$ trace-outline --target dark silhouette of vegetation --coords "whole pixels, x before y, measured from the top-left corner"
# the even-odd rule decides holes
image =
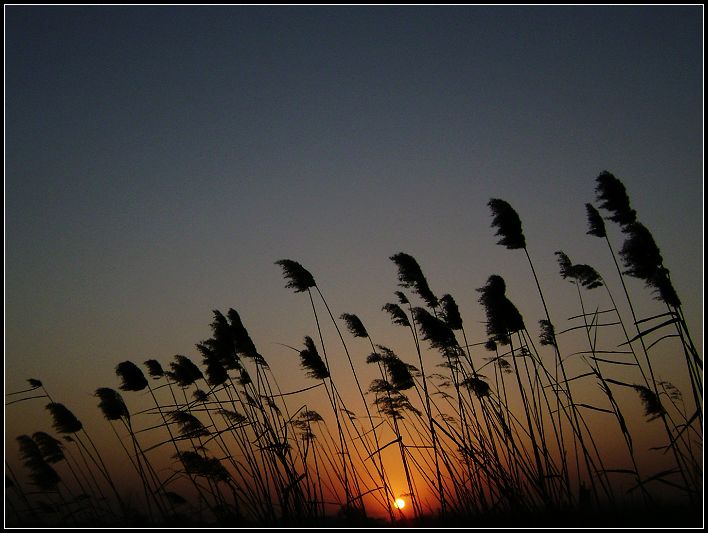
[[[585,204],[589,235],[606,240],[632,317],[623,317],[606,278],[590,265],[573,262],[564,251],[556,252],[559,274],[579,310],[565,329],[553,321],[523,233],[521,217],[508,202],[494,197],[488,202],[499,245],[525,253],[544,311],[532,336],[502,275],[493,273],[477,291],[487,337],[469,342],[461,309],[451,293],[437,298],[416,258],[400,251],[389,258],[397,266],[396,300],[381,307],[392,324],[406,329],[409,347],[395,351],[371,338],[371,331],[355,313],[340,313],[348,340],[311,272],[290,258],[276,261],[290,290],[307,294],[317,335],[304,335],[304,347],[293,348],[309,385],[284,392],[264,355],[258,350],[237,310],[213,311],[210,337],[194,344],[198,358],[176,354],[166,367],[154,358],[142,363],[147,372],[129,360],[116,365],[117,389],[95,388],[96,404],[116,440],[110,456],[121,456],[132,469],[121,474],[139,481],[127,495],[81,421],[64,405],[55,401],[39,379],[28,379],[29,388],[7,394],[6,406],[42,398],[56,435],[41,431],[16,437],[22,475],[6,462],[6,520],[10,526],[56,527],[191,526],[261,527],[412,526],[538,527],[699,525],[702,500],[702,358],[691,337],[677,293],[654,237],[639,221],[622,181],[605,170],[595,180],[596,201],[626,240],[616,254],[602,214],[591,203]],[[657,375],[654,361],[657,344],[673,342],[677,368],[687,373],[690,396]],[[639,317],[624,277],[641,279],[667,311],[651,317]],[[650,443],[672,462],[668,469],[639,461],[641,425],[655,424],[663,441]],[[362,406],[350,409],[339,389],[348,378]],[[330,412],[316,412],[304,397],[325,398]],[[569,353],[564,339],[579,334],[581,350]],[[324,341],[326,326],[341,340],[341,349]],[[364,361],[376,375],[362,388]],[[344,378],[335,357],[347,362],[352,377]],[[619,512],[631,509],[631,522]],[[632,419],[634,405],[643,409]]]

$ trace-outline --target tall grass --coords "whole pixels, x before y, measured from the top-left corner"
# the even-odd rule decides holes
[[[45,402],[56,435],[41,430],[16,437],[21,472],[13,459],[6,463],[6,521],[13,526],[145,526],[214,524],[246,527],[269,526],[369,525],[404,521],[405,525],[507,523],[515,517],[594,517],[599,524],[603,515],[631,501],[649,516],[667,486],[689,507],[702,501],[702,358],[690,334],[679,298],[652,234],[638,221],[622,182],[606,171],[596,177],[596,199],[627,239],[617,255],[613,248],[601,213],[591,204],[586,204],[590,235],[607,241],[631,317],[624,317],[604,276],[585,263],[574,263],[563,251],[556,254],[562,280],[573,283],[578,312],[567,320],[567,328],[555,319],[528,249],[520,217],[507,201],[495,198],[488,202],[500,244],[511,250],[523,250],[544,315],[527,323],[501,275],[493,272],[478,290],[481,317],[465,320],[452,294],[436,297],[417,259],[401,251],[389,257],[397,267],[396,301],[382,306],[393,325],[405,327],[412,343],[400,353],[375,341],[357,315],[340,311],[339,317],[356,341],[346,341],[334,312],[312,274],[294,259],[277,260],[289,289],[308,295],[305,305],[314,320],[300,347],[291,347],[309,381],[305,388],[283,390],[264,355],[258,350],[237,310],[214,311],[210,337],[195,344],[195,356],[178,354],[165,365],[151,358],[140,367],[129,360],[116,365],[117,387],[97,387],[93,396],[106,424],[90,431],[112,431],[116,447],[102,450],[69,408],[53,399],[40,380],[29,379],[29,388],[7,394],[6,408],[20,402]],[[658,374],[654,359],[658,346],[673,342],[689,388],[685,393]],[[667,309],[657,316],[641,317],[624,278],[640,278]],[[639,458],[646,454],[642,424],[661,424],[665,441],[650,444],[673,459],[672,467],[657,469]],[[109,456],[123,455],[131,470],[122,472],[118,484]],[[483,321],[487,335],[470,340],[465,324]],[[567,350],[573,334],[580,333],[585,347],[572,353]],[[342,347],[325,342],[325,327],[335,330]],[[359,404],[354,409],[342,388],[349,381]],[[627,495],[623,494],[617,478],[632,479]],[[644,407],[645,420],[636,420],[636,402]],[[539,324],[541,335],[532,334],[527,324]],[[589,305],[590,294],[602,304]]]

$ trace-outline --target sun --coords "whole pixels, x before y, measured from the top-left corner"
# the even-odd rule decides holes
[[[399,498],[395,500],[394,504],[397,509],[401,509],[405,507],[405,501],[401,498]]]

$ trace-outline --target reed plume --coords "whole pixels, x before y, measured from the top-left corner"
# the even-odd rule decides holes
[[[405,326],[410,328],[411,324],[406,314],[403,310],[398,304],[392,303],[386,303],[382,309],[391,315],[392,322],[397,325]]]
[[[365,327],[361,321],[355,314],[344,313],[339,317],[344,320],[348,330],[354,337],[367,338],[369,337],[368,333]]]
[[[47,404],[46,408],[51,412],[53,420],[53,427],[60,433],[76,433],[82,429],[82,424],[74,415],[71,411],[62,404],[54,402]]]
[[[561,251],[556,252],[560,269],[560,273],[563,279],[569,279],[580,284],[587,289],[601,288],[604,284],[600,275],[595,269],[588,265],[584,264],[573,264],[567,255]]]
[[[62,442],[47,433],[43,432],[35,432],[32,436],[32,438],[37,445],[44,460],[50,463],[56,463],[65,459]]]
[[[649,421],[655,420],[663,415],[665,411],[656,393],[647,387],[642,385],[634,385],[633,388],[639,393],[645,412],[645,416],[647,416]]]
[[[597,199],[600,203],[600,207],[614,213],[608,218],[624,227],[636,221],[636,212],[630,207],[630,201],[623,183],[608,171],[603,171],[596,179],[596,188],[595,190]]]
[[[522,316],[514,305],[505,295],[506,287],[505,282],[501,276],[493,275],[488,278],[487,284],[484,287],[477,289],[481,294],[479,301],[485,309],[487,320],[486,330],[491,339],[502,344],[508,344],[509,340],[509,335],[525,328]]]
[[[328,368],[320,356],[312,339],[308,336],[306,336],[304,342],[306,348],[299,352],[301,361],[301,365],[307,372],[307,376],[317,379],[323,380],[330,376]]]
[[[172,420],[179,426],[181,436],[187,438],[194,438],[209,435],[209,431],[204,426],[194,415],[183,411],[172,411],[169,415]]]
[[[445,294],[439,299],[442,307],[444,320],[452,330],[461,330],[463,327],[463,322],[457,305],[453,297],[449,294]]]
[[[203,378],[203,374],[199,369],[187,356],[177,354],[174,358],[176,360],[170,363],[171,372],[167,372],[170,378],[174,380],[179,386],[185,388],[192,384],[197,380]]]
[[[490,395],[490,386],[478,376],[470,376],[462,381],[462,384],[475,394],[479,399],[486,397]]]
[[[442,320],[432,315],[422,308],[413,308],[413,315],[420,328],[423,339],[429,341],[431,347],[437,349],[446,356],[455,357],[460,355],[461,349],[451,328]]]
[[[555,346],[556,342],[555,333],[554,327],[550,321],[543,319],[539,321],[541,329],[540,337],[540,341],[541,345]]]
[[[431,290],[421,268],[415,259],[408,254],[400,252],[389,258],[398,266],[398,273],[399,285],[406,288],[413,288],[416,293],[422,298],[429,307],[434,308],[438,306],[438,300]]]
[[[493,198],[487,203],[493,214],[492,226],[497,228],[496,235],[502,238],[496,243],[504,246],[509,249],[522,249],[526,247],[526,243],[522,228],[522,224],[518,215],[511,205],[505,201],[500,199]]]
[[[296,292],[306,292],[309,288],[317,286],[316,285],[314,278],[302,265],[295,261],[287,259],[284,259],[274,262],[283,269],[283,275],[288,281],[285,288],[291,288]]]
[[[141,370],[133,363],[129,361],[125,361],[118,364],[115,369],[117,375],[122,379],[122,383],[119,388],[125,391],[140,391],[147,387],[148,383]]]
[[[164,376],[164,371],[160,363],[157,360],[152,359],[144,361],[144,365],[148,368],[148,374],[154,379],[158,379]]]
[[[594,206],[590,203],[586,203],[587,218],[589,229],[587,232],[588,235],[592,235],[601,238],[606,238],[607,236],[605,224],[603,218]]]
[[[411,371],[416,368],[404,362],[390,349],[381,345],[376,346],[380,350],[381,354],[372,353],[370,358],[375,355],[379,355],[380,360],[387,370],[390,382],[393,388],[398,391],[410,389],[415,385]]]
[[[98,388],[95,392],[95,396],[99,398],[99,407],[107,420],[117,420],[121,419],[126,421],[130,419],[130,414],[120,394],[112,388]]]
[[[668,271],[663,265],[663,259],[650,231],[640,222],[634,222],[627,225],[623,230],[628,237],[619,253],[627,270],[623,273],[644,280],[645,284],[657,293],[657,298],[674,307],[679,307],[681,303],[675,290],[669,278]]]
[[[205,477],[215,481],[226,481],[230,480],[230,475],[218,459],[211,457],[205,457],[195,452],[189,451],[180,452],[175,456],[181,461],[186,473],[192,475]]]
[[[26,435],[21,435],[16,438],[20,448],[20,455],[23,460],[23,464],[27,467],[30,472],[30,477],[32,484],[43,490],[55,490],[61,479],[55,470],[47,463],[43,457],[39,447],[33,439]]]

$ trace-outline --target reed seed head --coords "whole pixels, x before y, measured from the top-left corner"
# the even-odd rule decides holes
[[[637,221],[626,226],[623,230],[628,236],[622,248],[619,252],[626,268],[625,274],[644,280],[645,284],[656,292],[656,298],[672,306],[678,307],[682,304],[670,280],[668,271],[663,265],[663,259],[650,231],[642,224]]]
[[[448,326],[453,330],[460,330],[463,328],[463,324],[459,309],[453,297],[449,294],[445,294],[439,299],[442,306],[444,319]]]
[[[306,336],[304,342],[306,348],[300,351],[301,366],[307,370],[307,375],[313,378],[323,380],[330,376],[329,370],[319,354],[313,340],[308,336]]]
[[[62,404],[53,402],[47,405],[46,407],[50,412],[53,419],[53,427],[60,433],[76,433],[82,429],[82,424],[74,415],[71,411]]]
[[[180,387],[186,387],[194,383],[198,379],[203,379],[203,374],[199,369],[187,356],[177,354],[179,355],[175,355],[175,361],[170,363],[170,366],[172,370],[169,374],[170,378],[174,380]]]
[[[144,365],[148,368],[148,374],[154,379],[158,379],[164,376],[164,371],[160,363],[157,360],[152,359],[144,361]]]
[[[95,392],[95,396],[99,398],[99,407],[103,413],[104,417],[108,420],[118,420],[120,419],[129,420],[130,416],[129,412],[120,394],[116,391],[110,388],[98,388]]]
[[[424,308],[413,308],[413,315],[420,328],[423,339],[429,341],[431,347],[437,349],[444,355],[450,357],[454,357],[458,356],[461,350],[453,331],[446,323],[427,312]]]
[[[38,446],[42,456],[47,463],[57,463],[65,458],[61,441],[44,432],[35,432],[32,436],[32,438]]]
[[[125,391],[140,391],[144,389],[149,385],[141,370],[133,363],[129,361],[125,361],[118,364],[115,369],[117,375],[121,378],[122,382],[119,388]]]
[[[496,243],[504,246],[509,249],[522,249],[526,247],[525,237],[523,233],[521,220],[516,212],[509,203],[500,199],[493,198],[487,203],[493,214],[492,226],[497,228],[496,235],[502,238]]]
[[[306,292],[309,288],[317,286],[316,285],[314,278],[302,265],[295,261],[287,259],[284,259],[274,262],[283,269],[283,275],[288,281],[285,288],[291,288],[296,292]]]
[[[353,314],[344,313],[339,317],[344,320],[349,331],[354,337],[368,338],[368,333],[366,329],[361,321],[357,316]]]
[[[630,201],[623,183],[611,173],[607,171],[603,171],[596,179],[596,196],[601,208],[605,209],[613,213],[609,219],[623,226],[630,224],[636,221],[636,212],[630,207]]]
[[[398,252],[389,258],[398,266],[398,275],[399,285],[405,288],[413,288],[417,293],[429,307],[434,308],[438,306],[438,300],[432,292],[424,275],[417,261],[410,255],[402,252]]]
[[[587,220],[589,229],[587,234],[603,238],[607,236],[605,224],[603,218],[594,206],[590,203],[586,203]]]
[[[407,315],[399,305],[394,303],[386,303],[382,309],[391,315],[392,322],[397,325],[411,327],[411,325]]]
[[[504,279],[497,275],[491,275],[484,287],[477,289],[481,294],[479,301],[485,309],[487,317],[487,332],[491,339],[502,344],[508,344],[509,340],[509,335],[525,328],[522,316],[512,302],[508,300],[505,295],[506,287]]]

